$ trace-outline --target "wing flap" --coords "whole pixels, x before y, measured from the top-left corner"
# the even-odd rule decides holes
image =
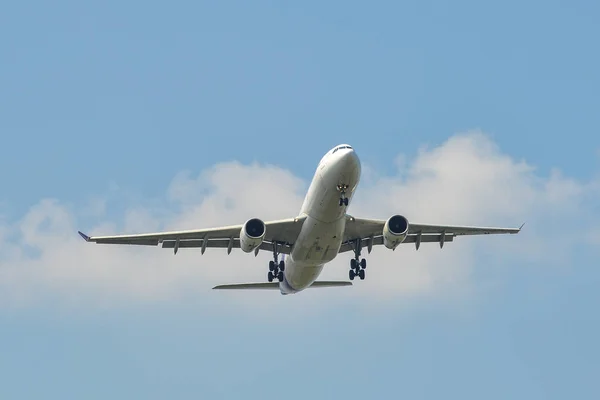
[[[409,233],[419,233],[425,234],[445,232],[456,236],[465,235],[503,234],[515,234],[520,232],[522,226],[518,228],[483,227],[471,226],[438,225],[409,223]]]
[[[443,235],[422,235],[419,243],[440,243]],[[354,242],[344,242],[340,248],[339,253],[351,251],[354,249]],[[409,235],[402,243],[404,244],[409,243],[416,243],[418,235]],[[372,245],[383,245],[383,236],[374,236]],[[367,248],[369,244],[369,238],[362,238],[361,241],[361,248]],[[443,242],[453,242],[454,236],[450,234],[446,234]]]
[[[228,248],[230,240],[228,239],[207,239],[206,248]],[[185,240],[179,241],[179,248],[202,248],[204,240],[202,238],[197,240]],[[277,249],[280,254],[290,254],[291,250],[291,246],[287,245],[278,244]],[[262,242],[258,249],[272,252],[274,246],[272,242]],[[173,249],[175,248],[177,241],[173,240],[166,240],[162,242],[162,248]],[[232,248],[239,249],[240,247],[240,240],[237,238],[233,239]]]

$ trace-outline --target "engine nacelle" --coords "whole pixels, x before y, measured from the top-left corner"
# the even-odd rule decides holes
[[[253,251],[263,242],[266,232],[266,226],[262,220],[255,218],[249,220],[245,222],[241,230],[240,235],[240,247],[243,252],[249,253]]]
[[[394,215],[387,220],[384,226],[383,231],[383,238],[384,246],[389,249],[394,249],[401,243],[405,240],[408,234],[409,226],[409,222],[404,216],[400,215]]]

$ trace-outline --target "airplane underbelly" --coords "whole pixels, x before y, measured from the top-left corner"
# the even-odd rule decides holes
[[[286,267],[285,274],[285,279],[287,284],[295,291],[299,291],[309,287],[314,282],[315,282],[322,271],[324,265],[315,265],[294,263],[291,269]]]
[[[308,217],[304,224],[298,240],[294,246],[291,256],[299,263],[310,265],[321,265],[334,259],[339,251],[343,238],[343,234],[345,226],[345,217],[330,223],[321,222],[313,218]]]
[[[321,222],[309,216],[304,223],[298,239],[293,248],[289,258],[290,263],[286,267],[285,274],[287,282],[293,290],[298,291],[308,287],[316,280],[322,271],[324,264],[334,259],[338,252],[342,242],[345,225],[345,218],[329,223]]]

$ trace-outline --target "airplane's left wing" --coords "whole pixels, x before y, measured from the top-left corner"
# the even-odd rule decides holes
[[[433,242],[439,243],[442,248],[444,243],[453,241],[456,236],[476,235],[499,234],[514,234],[519,233],[523,225],[518,228],[487,227],[473,226],[445,225],[439,225],[415,223],[409,222],[406,237],[401,243],[415,243],[417,250],[421,243]],[[363,248],[368,248],[370,253],[371,246],[384,244],[383,235],[383,230],[387,221],[376,219],[364,219],[348,216],[347,219],[344,240],[339,252],[353,251],[357,243]]]
[[[190,248],[194,247],[202,248],[203,253],[206,248],[227,248],[229,254],[233,248],[240,248],[240,234],[244,224],[214,228],[137,234],[106,236],[89,236],[81,232],[78,232],[82,238],[88,242],[103,244],[119,244],[156,246],[161,244],[163,248],[171,248],[176,253],[179,248]],[[275,245],[279,253],[288,254],[299,233],[306,216],[265,222],[265,236],[258,249],[272,251]]]

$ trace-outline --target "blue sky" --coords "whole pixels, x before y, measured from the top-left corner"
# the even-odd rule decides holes
[[[0,184],[0,366],[2,398],[315,398],[411,397],[590,399],[599,397],[599,296],[600,196],[600,102],[598,5],[592,1],[421,2],[174,2],[168,3],[107,1],[100,4],[58,1],[6,3],[0,11]],[[445,247],[402,248],[393,253],[379,248],[370,255],[368,278],[349,289],[314,291],[284,298],[270,293],[211,293],[212,284],[265,279],[267,255],[181,252],[175,257],[156,248],[133,249],[86,246],[75,230],[97,233],[200,227],[242,222],[246,217],[277,218],[295,214],[318,161],[328,149],[342,142],[356,147],[366,173],[350,213],[385,218],[398,212],[427,223],[528,225],[518,237],[461,238]],[[325,273],[326,278],[345,279],[348,260],[342,255]]]

